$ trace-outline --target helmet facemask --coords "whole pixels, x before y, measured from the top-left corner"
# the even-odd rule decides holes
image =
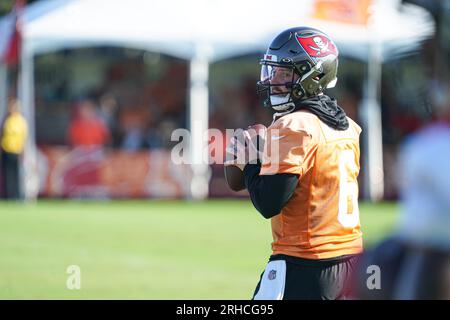
[[[311,67],[310,64],[305,62],[298,65],[294,64],[290,65],[281,65],[272,63],[265,61],[261,61],[261,79],[257,84],[259,94],[263,101],[264,107],[270,107],[277,111],[284,111],[295,106],[295,101],[302,100],[322,93],[324,89],[333,88],[338,78],[334,78],[331,82],[325,81],[329,79],[323,79],[324,75],[322,65],[323,61],[320,61],[315,65]]]
[[[272,108],[277,111],[284,111],[295,106],[294,99],[299,97],[300,83],[300,76],[292,65],[282,65],[261,61],[261,76],[260,80],[257,84],[258,92],[263,101],[264,106]]]

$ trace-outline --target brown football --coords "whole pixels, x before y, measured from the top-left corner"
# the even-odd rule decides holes
[[[234,191],[240,191],[244,189],[245,189],[245,184],[243,171],[238,168],[237,166],[233,165],[228,165],[224,166],[224,173],[226,181],[229,187]]]

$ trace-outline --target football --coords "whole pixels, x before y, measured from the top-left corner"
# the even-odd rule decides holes
[[[232,164],[224,165],[224,173],[226,181],[228,185],[232,190],[237,192],[245,189],[245,183],[244,174],[242,170],[237,166]],[[255,146],[257,150],[262,151],[264,147],[264,143],[266,131],[266,126],[259,124],[250,126],[246,129],[249,131],[250,142]],[[245,145],[246,153],[247,153],[249,145]],[[250,130],[249,129],[254,129]]]
[[[242,190],[245,189],[245,184],[243,171],[238,167],[234,165],[225,165],[224,168],[224,173],[226,181],[228,185],[232,190],[237,192]]]

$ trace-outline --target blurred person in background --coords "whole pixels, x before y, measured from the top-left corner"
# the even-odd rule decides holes
[[[400,149],[397,168],[402,206],[402,211],[396,229],[393,234],[365,254],[360,265],[357,279],[355,279],[356,299],[399,299],[403,300],[428,299],[450,299],[450,116],[450,86],[440,86],[439,100],[434,103],[434,116],[435,122],[408,137]],[[380,272],[380,283],[378,287],[372,287],[367,284],[367,280],[370,275],[368,271],[370,266],[376,266]]]
[[[76,147],[101,147],[107,144],[110,139],[110,133],[105,123],[97,114],[95,103],[91,100],[87,99],[82,101],[81,101],[76,110],[75,116],[70,124],[68,131],[69,144]]]
[[[117,131],[118,127],[116,120],[118,116],[118,111],[119,107],[116,98],[111,93],[106,93],[100,97],[99,102],[99,114],[105,125],[107,126],[108,130],[111,134],[112,143],[116,142],[117,138],[114,136]]]
[[[137,106],[131,103],[131,105],[123,109],[120,115],[119,122],[120,129],[122,134],[122,138],[120,143],[120,147],[124,150],[128,152],[135,152],[140,150],[144,147],[145,139],[145,130],[149,115],[145,107]]]
[[[165,143],[171,135],[171,133],[176,127],[175,125],[171,125],[172,123],[169,118],[165,120],[159,120],[157,124],[155,121],[151,121],[146,133],[146,144],[149,149],[158,149],[163,148],[169,146]]]
[[[24,150],[28,132],[27,122],[20,112],[20,106],[19,101],[15,99],[11,99],[8,104],[8,112],[0,132],[1,158],[3,182],[3,190],[7,199],[21,199],[20,184],[20,158]]]

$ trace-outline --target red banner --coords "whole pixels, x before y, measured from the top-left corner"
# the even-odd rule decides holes
[[[49,147],[40,149],[39,168],[41,185],[40,196],[56,197],[95,198],[183,198],[187,196],[190,179],[190,168],[186,165],[174,165],[170,158],[170,152],[166,150],[156,150],[149,152],[130,153],[122,151],[105,151],[101,149],[93,148],[84,149],[80,148],[72,149],[65,147]]]
[[[7,65],[17,65],[20,58],[20,54],[22,41],[22,29],[21,25],[22,25],[21,19],[22,14],[25,4],[25,0],[16,0],[15,5],[12,12],[14,21],[13,24],[13,30],[8,40],[3,57],[3,62]]]

